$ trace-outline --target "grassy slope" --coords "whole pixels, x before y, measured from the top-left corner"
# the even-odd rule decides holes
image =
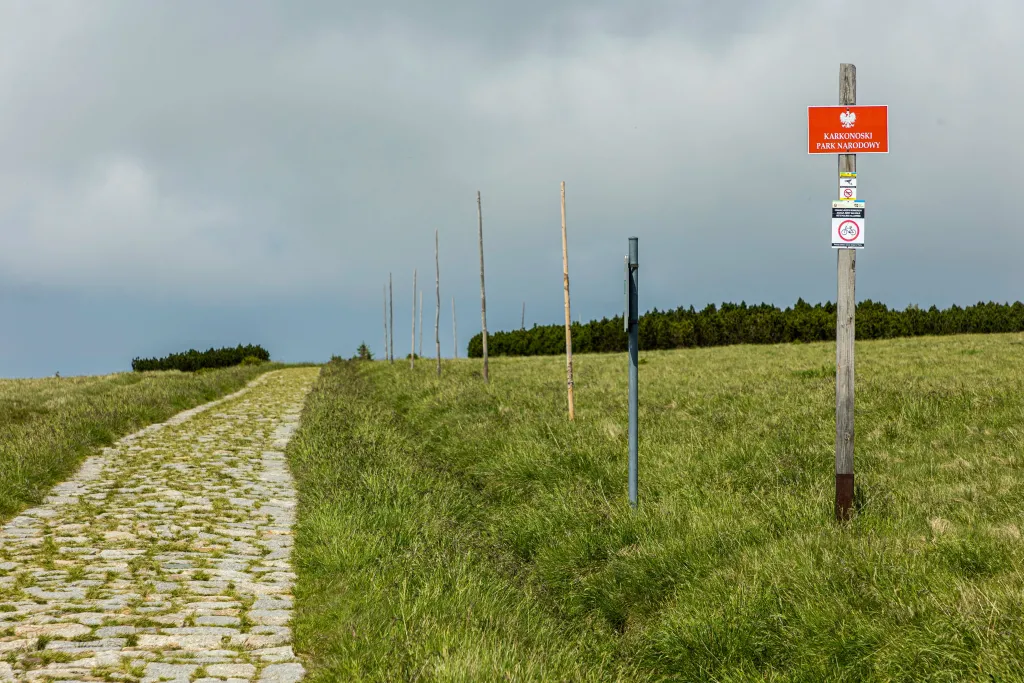
[[[845,530],[832,524],[834,412],[833,344],[721,348],[641,354],[641,508],[634,513],[625,505],[625,355],[577,358],[577,424],[565,420],[564,359],[492,359],[493,384],[478,381],[478,362],[448,362],[440,383],[431,377],[432,364],[328,366],[290,453],[300,485],[298,644],[328,681],[334,676],[394,679],[418,671],[427,679],[482,680],[510,670],[514,679],[747,680],[1019,680],[1024,678],[1024,588],[1021,502],[1024,491],[1024,334],[862,342],[857,345],[857,517]]]
[[[149,424],[162,421],[176,413],[235,391],[260,374],[281,365],[267,364],[260,366],[236,367],[193,374],[174,372],[121,373],[111,375],[0,381],[0,519],[7,519],[25,507],[39,503],[53,484],[66,479],[89,453]]]
[[[295,558],[299,579],[296,591],[300,611],[295,624],[298,651],[312,654],[316,665],[311,681],[372,680],[502,680],[505,672],[517,680],[613,680],[626,673],[600,661],[610,648],[603,638],[573,624],[565,625],[536,607],[536,592],[501,571],[502,560],[479,540],[480,503],[458,478],[422,459],[419,438],[408,432],[402,418],[382,403],[372,383],[351,363],[329,363],[307,402],[300,428],[288,449],[293,471],[299,483],[300,507]]]

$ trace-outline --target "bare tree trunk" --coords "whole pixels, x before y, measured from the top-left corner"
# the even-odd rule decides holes
[[[435,228],[435,255],[436,281],[436,302],[435,325],[436,365],[437,376],[441,377],[441,356],[439,334],[440,302],[439,277],[438,232]]]
[[[456,315],[455,311],[454,296],[452,299],[452,308],[453,330],[453,357],[457,359],[458,357],[458,347],[457,334]]]
[[[483,243],[482,228],[482,207],[480,190],[477,194],[478,206],[478,216],[479,238],[481,292],[482,347],[483,365],[482,371],[485,382],[489,384],[488,349],[487,345],[488,337],[486,322],[486,304]]]
[[[562,229],[563,264],[564,297],[565,305],[566,350],[568,403],[570,421],[574,421],[574,391],[572,358],[571,333],[570,296],[567,251],[565,196],[565,185],[564,180],[561,184],[561,207]]]
[[[412,314],[412,331],[410,357],[410,369],[414,369],[414,362],[416,354],[416,304],[417,282],[417,272],[414,268],[414,280]]]

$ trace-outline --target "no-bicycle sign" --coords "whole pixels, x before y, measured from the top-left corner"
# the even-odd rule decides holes
[[[865,203],[861,201],[832,201],[832,248],[864,248],[864,231]]]

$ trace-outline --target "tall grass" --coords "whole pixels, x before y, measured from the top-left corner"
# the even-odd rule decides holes
[[[372,380],[357,370],[366,363],[335,361],[324,367],[321,378],[308,399],[299,432],[288,447],[290,462],[299,483],[300,509],[295,554],[299,580],[296,590],[299,609],[294,630],[299,651],[313,655],[316,665],[310,681],[399,680],[639,680],[627,669],[610,661],[607,629],[595,633],[580,625],[565,623],[539,607],[535,588],[515,580],[477,536],[482,509],[459,479],[421,458],[419,439],[407,432],[399,414],[381,402]]]
[[[25,507],[40,503],[51,486],[72,474],[84,456],[146,425],[162,421],[176,413],[235,391],[263,372],[281,366],[277,364],[264,364],[259,366],[244,366],[193,373],[167,372],[123,373],[109,375],[0,381],[0,519],[9,518]]]
[[[493,359],[491,386],[480,383],[477,361],[449,361],[440,381],[426,371],[375,363],[332,364],[325,369],[290,452],[300,489],[298,640],[322,678],[444,680],[522,680],[897,681],[1024,680],[1024,515],[1024,334],[857,342],[856,517],[844,527],[833,523],[834,344],[718,348],[641,353],[640,508],[632,512],[626,503],[626,362],[624,356],[580,356],[577,360],[577,423],[566,422],[563,369],[558,358]]]

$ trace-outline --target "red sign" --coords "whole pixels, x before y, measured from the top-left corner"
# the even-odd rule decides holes
[[[839,154],[888,153],[887,105],[870,106],[838,106],[808,106],[808,154]]]

